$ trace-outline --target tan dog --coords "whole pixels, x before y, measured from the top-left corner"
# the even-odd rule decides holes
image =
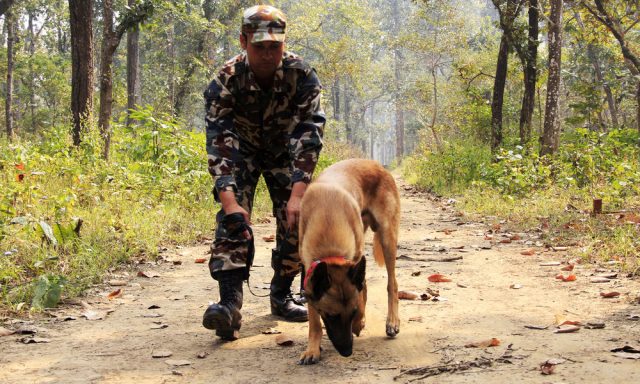
[[[392,338],[399,332],[398,293],[395,275],[395,265],[400,214],[400,199],[393,177],[378,162],[362,159],[353,159],[339,162],[329,167],[309,186],[302,199],[299,229],[299,251],[305,270],[304,288],[309,305],[309,342],[307,350],[300,357],[299,364],[314,364],[320,360],[320,345],[322,334],[321,317],[324,323],[329,339],[342,356],[351,356],[354,334],[359,335],[365,323],[366,292],[364,246],[364,233],[369,226],[375,232],[373,254],[377,264],[386,266],[388,278],[388,313],[386,323],[386,334]]]

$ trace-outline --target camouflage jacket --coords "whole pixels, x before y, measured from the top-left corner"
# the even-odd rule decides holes
[[[204,93],[206,110],[206,144],[209,171],[214,178],[216,191],[228,186],[237,187],[233,176],[234,160],[246,156],[260,156],[283,160],[281,167],[289,167],[293,184],[299,181],[310,182],[322,145],[325,116],[320,104],[321,85],[314,70],[299,57],[286,51],[282,63],[276,71],[273,85],[270,90],[262,91],[249,68],[245,52],[228,61]]]

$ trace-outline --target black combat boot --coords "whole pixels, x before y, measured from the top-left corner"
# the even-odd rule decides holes
[[[241,318],[240,309],[242,308],[243,292],[242,287],[244,274],[244,270],[239,270],[221,271],[216,273],[216,278],[219,284],[220,300],[217,304],[210,305],[205,312],[203,318],[203,326],[208,329],[216,330],[216,335],[225,340],[231,341],[236,340],[239,336],[239,331],[241,324]]]
[[[308,320],[308,316],[307,309],[298,301],[294,299],[290,289],[294,278],[292,277],[281,276],[278,272],[275,272],[270,287],[270,295],[271,311],[272,315],[283,317],[285,320],[295,322],[304,322]]]

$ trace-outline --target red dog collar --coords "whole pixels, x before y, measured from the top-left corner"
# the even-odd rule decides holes
[[[313,272],[318,265],[323,262],[325,263],[343,265],[346,261],[345,257],[340,256],[329,256],[313,261],[309,268],[306,272],[303,285],[303,289],[307,290],[306,289],[309,280]]]

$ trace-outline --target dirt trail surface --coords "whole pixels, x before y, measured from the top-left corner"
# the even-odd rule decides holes
[[[323,336],[322,362],[313,366],[296,366],[297,359],[306,346],[307,324],[281,322],[270,314],[268,298],[254,297],[244,285],[243,324],[239,341],[224,343],[201,326],[201,315],[210,301],[217,301],[217,287],[204,264],[194,263],[197,258],[206,258],[207,246],[171,249],[164,252],[165,262],[139,265],[136,269],[115,272],[107,280],[124,286],[99,286],[80,302],[65,304],[48,318],[34,320],[0,319],[0,327],[34,334],[15,334],[0,337],[0,383],[317,383],[426,382],[449,383],[640,383],[640,361],[637,353],[616,354],[610,350],[626,346],[640,348],[640,313],[640,282],[619,275],[605,283],[591,283],[593,276],[608,272],[616,266],[577,264],[572,272],[560,271],[571,259],[572,249],[554,251],[540,246],[539,234],[509,234],[483,224],[467,222],[456,214],[455,207],[401,185],[403,214],[397,268],[400,290],[421,293],[439,293],[439,300],[400,300],[401,329],[395,340],[385,337],[386,295],[386,271],[369,262],[367,276],[369,291],[366,328],[354,344],[354,354],[348,358],[341,357]],[[250,284],[257,295],[268,294],[270,248],[274,244],[263,240],[274,233],[274,223],[255,224],[256,257]],[[572,333],[555,333],[557,321],[581,321],[580,329]],[[276,344],[276,335],[262,333],[274,327],[294,343],[288,347]],[[472,348],[464,345],[497,338],[498,346]],[[541,375],[540,364],[551,359],[553,374]],[[427,278],[438,272],[453,281],[432,283]],[[576,274],[576,281],[563,282],[555,278],[559,274]],[[617,298],[601,298],[601,292],[620,292]],[[588,329],[588,323],[604,323],[603,329]],[[106,295],[120,288],[120,295],[110,300]],[[87,320],[81,313],[104,319]],[[534,255],[520,254],[527,249],[536,250]],[[150,277],[137,276],[138,270],[146,273]],[[562,265],[542,266],[557,261]],[[46,343],[24,343],[38,340]]]

